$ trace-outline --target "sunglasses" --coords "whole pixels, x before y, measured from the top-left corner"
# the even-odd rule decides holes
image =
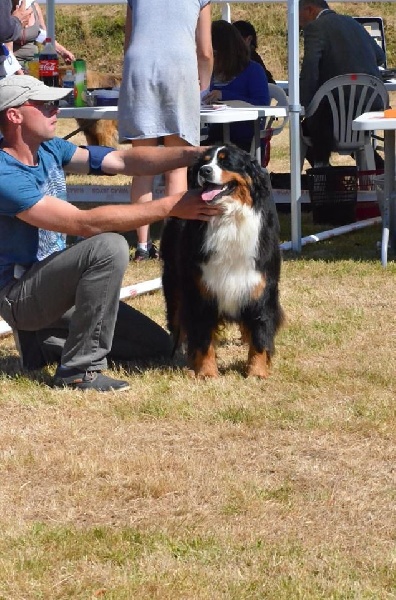
[[[59,100],[55,100],[51,101],[27,101],[21,106],[31,106],[36,108],[39,110],[45,111],[49,112],[59,107]]]

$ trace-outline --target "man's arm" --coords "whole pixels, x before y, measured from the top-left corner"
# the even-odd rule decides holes
[[[370,34],[371,43],[372,42],[376,58],[376,60],[377,66],[383,66],[385,62],[385,53],[383,50]]]
[[[143,204],[119,205],[105,205],[86,210],[82,210],[60,199],[50,196],[45,196],[32,207],[17,214],[17,218],[36,227],[76,236],[89,237],[104,232],[114,231],[123,232],[133,230],[140,226],[162,220],[167,217],[171,216],[188,219],[206,220],[222,211],[218,207],[209,205],[201,199],[201,191],[193,191],[191,192],[181,193]]]
[[[105,156],[102,163],[102,168],[103,174],[113,175],[118,174],[135,176],[142,175],[154,175],[163,173],[166,171],[193,165],[194,163],[206,149],[203,147],[182,146],[178,147],[138,147],[112,151]],[[89,172],[89,153],[87,149],[83,148],[77,148],[71,160],[65,167],[65,171],[71,173],[85,174]]]
[[[317,26],[317,22],[313,22],[306,27],[304,31],[304,55],[301,68],[300,77],[300,101],[304,108],[308,106],[319,86],[319,68],[323,50],[323,40]]]
[[[0,1],[0,42],[18,40],[22,33],[23,27],[28,24],[29,19],[32,9],[26,9],[25,0],[23,0],[22,4],[16,8],[11,15],[12,7],[12,3],[7,1]]]

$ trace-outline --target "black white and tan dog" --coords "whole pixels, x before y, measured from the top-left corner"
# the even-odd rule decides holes
[[[210,147],[193,168],[192,177],[197,187],[202,187],[202,200],[221,205],[223,212],[207,221],[185,221],[173,218],[166,221],[161,242],[161,254],[163,261],[163,287],[166,305],[168,326],[177,346],[186,341],[189,366],[198,378],[216,377],[218,373],[215,350],[215,343],[219,328],[227,322],[238,322],[242,335],[242,340],[248,344],[247,375],[267,378],[274,349],[275,335],[282,322],[282,311],[279,301],[279,282],[281,262],[278,219],[271,193],[269,176],[248,153],[232,145]]]

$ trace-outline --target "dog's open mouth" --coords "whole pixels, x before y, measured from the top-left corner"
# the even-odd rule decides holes
[[[219,185],[207,182],[205,182],[203,186],[203,190],[201,196],[202,200],[206,202],[210,202],[218,198],[226,193],[230,192],[231,188],[230,182],[224,185]]]

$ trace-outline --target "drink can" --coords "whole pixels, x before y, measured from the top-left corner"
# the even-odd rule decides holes
[[[87,106],[87,87],[86,66],[86,62],[82,59],[77,59],[73,62],[74,76],[74,105],[78,107]]]

